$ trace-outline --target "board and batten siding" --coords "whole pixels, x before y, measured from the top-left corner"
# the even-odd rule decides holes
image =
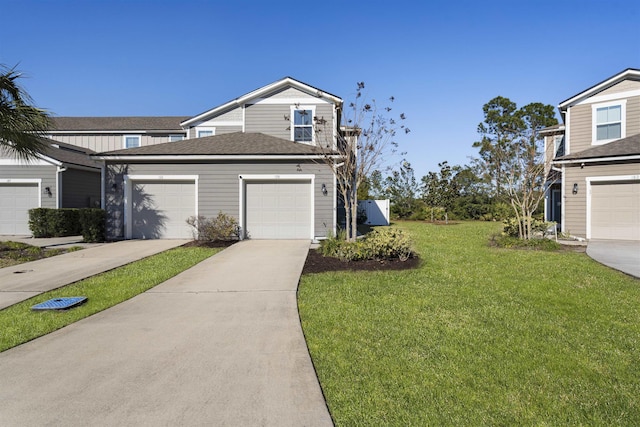
[[[124,149],[124,134],[80,134],[72,135],[54,134],[49,137],[54,140],[92,150],[96,152],[105,152]],[[169,142],[169,133],[161,135],[152,135],[129,133],[127,135],[141,135],[141,146],[154,145]],[[170,133],[170,135],[179,134],[181,132]]]
[[[624,164],[594,165],[588,165],[581,169],[579,165],[571,166],[566,166],[564,175],[565,183],[565,196],[563,201],[564,211],[564,215],[563,231],[569,233],[574,236],[586,238],[587,186],[587,177],[618,176],[640,175],[640,163],[626,163]],[[578,193],[574,195],[572,191],[574,183],[578,183]]]
[[[333,230],[334,213],[333,198],[333,174],[327,165],[306,161],[295,161],[269,161],[198,163],[156,163],[152,164],[132,163],[125,165],[107,162],[105,185],[105,195],[109,238],[115,239],[124,237],[124,204],[122,190],[124,182],[124,175],[150,175],[154,176],[187,175],[198,175],[198,214],[208,217],[216,216],[220,211],[238,219],[240,206],[239,175],[253,175],[257,174],[272,175],[315,175],[314,201],[315,213],[314,236],[325,237],[328,232]],[[323,183],[328,190],[326,197],[321,191]]]
[[[57,193],[56,180],[57,168],[53,165],[38,165],[20,166],[2,165],[0,168],[0,179],[4,181],[8,179],[14,180],[21,179],[41,179],[41,191],[40,193],[41,207],[46,208],[57,208]],[[50,196],[44,193],[46,187],[50,188],[52,194]]]
[[[69,169],[61,173],[61,189],[62,195],[61,208],[75,208],[100,207],[100,200],[101,192],[100,188],[101,182],[101,172],[98,168],[95,172],[75,169]],[[98,203],[92,206],[91,202]]]

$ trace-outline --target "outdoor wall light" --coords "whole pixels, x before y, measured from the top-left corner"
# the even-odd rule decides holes
[[[45,193],[50,197],[52,196],[52,192],[50,187],[48,186],[46,187],[45,188]]]
[[[572,194],[576,195],[578,192],[578,183],[574,183],[573,186]]]
[[[324,182],[321,186],[321,190],[323,195],[326,196],[328,193],[327,188]]]

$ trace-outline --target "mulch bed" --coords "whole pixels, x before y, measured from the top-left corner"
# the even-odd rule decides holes
[[[403,262],[398,259],[357,261],[346,262],[336,258],[323,256],[316,250],[310,249],[303,270],[302,274],[319,273],[333,271],[374,271],[415,269],[420,265],[420,259],[417,257],[410,258]]]

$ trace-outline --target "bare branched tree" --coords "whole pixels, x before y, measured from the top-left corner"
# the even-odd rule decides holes
[[[322,117],[314,117],[313,123],[317,146],[323,162],[331,168],[336,178],[338,192],[345,205],[347,240],[354,241],[357,235],[357,208],[358,204],[357,191],[365,179],[385,162],[388,162],[392,155],[397,152],[398,145],[395,139],[398,133],[407,133],[411,131],[403,124],[406,118],[403,112],[395,118],[391,117],[393,97],[388,98],[389,104],[380,108],[375,99],[367,100],[363,93],[365,86],[364,82],[358,82],[355,99],[342,109],[342,123],[339,127]]]

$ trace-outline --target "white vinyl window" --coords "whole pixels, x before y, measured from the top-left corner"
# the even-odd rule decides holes
[[[141,136],[139,135],[125,135],[123,138],[123,142],[124,148],[133,148],[140,147],[141,143]]]
[[[593,121],[593,144],[603,144],[625,137],[625,125],[626,103],[623,101],[617,101],[611,103],[592,105]]]
[[[197,128],[196,133],[197,137],[200,138],[204,137],[213,136],[215,135],[215,128],[211,127],[207,128],[205,127],[201,127],[203,128]]]
[[[169,135],[169,142],[174,142],[181,141],[184,139],[184,135],[178,134],[174,134],[176,135]]]
[[[313,120],[316,108],[312,107],[298,106],[300,107],[292,107],[292,140],[297,142],[310,143],[314,142],[313,131]]]

